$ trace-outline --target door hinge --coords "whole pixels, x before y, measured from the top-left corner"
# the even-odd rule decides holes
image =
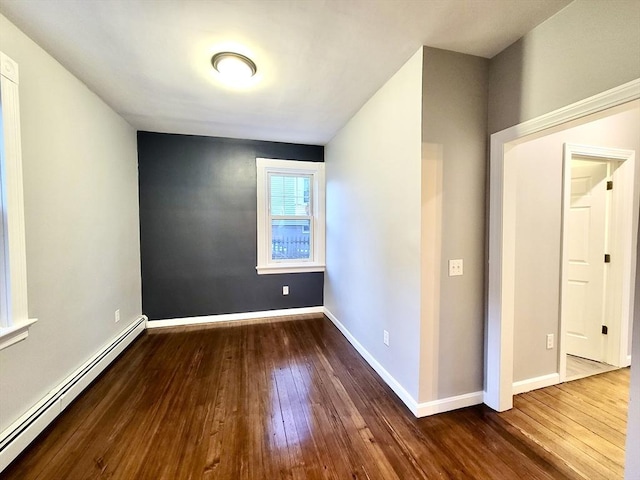
[[[610,254],[604,254],[604,263],[609,263],[611,262],[611,258]]]
[[[602,325],[602,328],[601,333],[606,335],[607,333],[608,335],[608,327],[604,325]]]
[[[608,187],[605,189],[609,190],[612,190],[613,188],[613,181],[607,181],[606,187]]]

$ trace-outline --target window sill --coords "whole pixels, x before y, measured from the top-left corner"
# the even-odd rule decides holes
[[[258,275],[269,274],[279,274],[298,273],[321,272],[325,272],[325,265],[316,263],[307,263],[305,264],[275,264],[267,266],[257,266],[256,268]]]
[[[30,326],[34,324],[38,319],[30,319],[19,324],[8,327],[0,327],[0,350],[4,349],[27,338]]]

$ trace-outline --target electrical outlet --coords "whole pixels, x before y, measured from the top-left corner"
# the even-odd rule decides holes
[[[287,296],[285,295],[289,295],[289,286],[283,286],[282,289],[282,295]]]
[[[115,322],[118,323],[120,320],[120,310],[118,309],[116,310],[115,311],[115,315],[114,313],[115,318]]]
[[[553,349],[554,347],[554,334],[547,334],[546,339],[546,348],[549,349]]]
[[[461,259],[455,259],[453,260],[449,260],[449,276],[462,276],[463,274],[463,260]]]
[[[389,346],[389,332],[386,330],[384,330],[383,333],[383,341],[386,346]]]

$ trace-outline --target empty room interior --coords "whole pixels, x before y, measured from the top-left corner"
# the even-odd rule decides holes
[[[4,479],[453,479],[640,479],[640,0],[0,0],[0,477]]]

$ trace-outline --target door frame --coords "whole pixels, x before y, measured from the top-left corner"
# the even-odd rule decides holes
[[[607,341],[606,362],[617,367],[624,367],[630,364],[627,351],[629,329],[633,312],[634,293],[632,286],[636,275],[631,263],[635,265],[633,223],[634,219],[633,206],[637,193],[634,188],[636,173],[635,151],[629,150],[565,143],[563,150],[563,187],[561,241],[561,282],[560,286],[561,312],[559,322],[560,335],[559,350],[559,378],[561,383],[566,380],[566,348],[567,334],[566,330],[567,302],[568,261],[567,242],[565,242],[565,233],[568,229],[568,211],[570,207],[571,191],[571,161],[575,155],[601,161],[620,162],[611,176],[614,184],[612,203],[616,210],[615,218],[610,218],[614,223],[608,227],[608,232],[615,235],[622,232],[622,237],[614,239],[614,245],[621,247],[603,253],[610,253],[614,261],[615,271],[609,272],[607,276],[615,274],[622,278],[620,299],[616,303],[616,315],[620,320],[615,325],[611,325]],[[605,290],[610,287],[605,283]],[[612,304],[607,308],[615,308]]]
[[[534,119],[514,126],[491,135],[490,150],[489,234],[488,271],[488,293],[486,319],[486,354],[484,403],[498,411],[505,411],[513,407],[513,363],[515,244],[515,220],[516,168],[515,161],[507,155],[515,143],[522,142],[524,138],[606,110],[640,98],[640,78]],[[635,262],[632,267],[635,274]]]

